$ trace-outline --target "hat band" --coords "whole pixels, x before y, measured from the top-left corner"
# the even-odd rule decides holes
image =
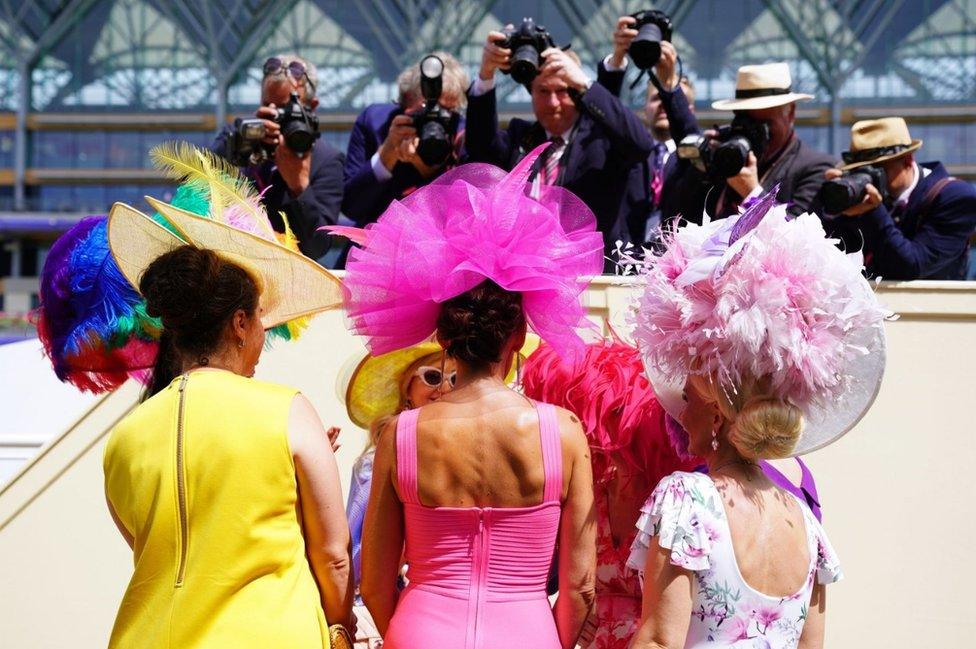
[[[842,153],[842,158],[846,164],[858,163],[873,160],[880,157],[897,154],[909,148],[911,144],[899,144],[882,147],[878,147],[856,151],[847,151]]]
[[[749,99],[753,98],[788,94],[792,92],[792,86],[785,88],[772,88],[750,89],[737,89],[735,93],[735,99]]]

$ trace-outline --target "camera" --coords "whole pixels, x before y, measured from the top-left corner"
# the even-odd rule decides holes
[[[445,109],[438,104],[442,89],[443,61],[435,55],[428,55],[420,63],[420,88],[425,101],[423,108],[410,114],[419,139],[417,153],[421,160],[429,166],[438,166],[444,163],[453,149],[453,142],[457,132],[461,116],[456,112]]]
[[[872,184],[881,194],[884,200],[887,196],[887,179],[885,171],[882,167],[871,165],[866,165],[845,172],[842,176],[825,182],[821,188],[819,197],[826,213],[835,215],[863,201],[865,197],[867,184]]]
[[[556,47],[555,42],[545,27],[536,24],[532,18],[524,18],[518,28],[504,30],[505,39],[495,41],[496,45],[511,50],[510,67],[508,72],[516,82],[528,87],[538,74],[541,63],[541,53],[552,47]]]
[[[714,179],[723,179],[737,175],[745,165],[751,150],[759,160],[770,139],[769,125],[764,122],[756,120],[743,113],[735,116],[731,124],[716,128],[717,134],[713,140],[700,134],[690,135],[683,139],[677,148],[678,157],[692,161],[694,166]]]
[[[661,52],[661,41],[671,41],[672,35],[672,25],[669,17],[663,12],[656,10],[645,10],[630,15],[637,21],[633,28],[637,30],[638,34],[631,43],[629,50],[629,54],[636,67],[641,70],[649,69],[658,62]]]
[[[288,104],[278,108],[274,121],[279,124],[286,145],[301,157],[309,151],[320,136],[318,129],[319,121],[317,116],[300,103],[297,92],[292,92]],[[268,159],[275,148],[262,142],[267,132],[262,118],[235,119],[230,158],[233,163],[239,166],[260,163]]]

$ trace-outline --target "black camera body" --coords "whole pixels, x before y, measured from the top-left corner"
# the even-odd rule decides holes
[[[751,150],[759,160],[768,145],[770,137],[769,124],[754,119],[744,114],[735,115],[732,124],[716,127],[717,135],[712,139],[699,134],[687,136],[678,146],[678,157],[691,160],[694,166],[714,180],[724,179],[737,175],[747,162]]]
[[[638,31],[638,35],[633,40],[629,48],[629,55],[638,69],[643,70],[651,68],[658,62],[661,52],[661,41],[671,41],[673,33],[672,23],[668,15],[658,10],[647,10],[637,12],[631,15],[636,22],[632,28]]]
[[[460,122],[460,114],[442,107],[439,103],[442,87],[443,63],[440,58],[434,55],[428,55],[420,62],[420,89],[426,103],[422,108],[409,114],[413,119],[413,124],[419,139],[417,154],[427,166],[438,166],[444,163],[451,153]]]
[[[292,92],[288,104],[277,108],[274,120],[279,126],[287,146],[301,157],[313,147],[315,140],[320,137],[318,117],[299,102],[298,92]],[[233,136],[230,151],[231,161],[236,165],[258,164],[268,159],[273,152],[274,147],[263,142],[266,132],[264,119],[260,118],[235,119]]]
[[[825,182],[821,187],[819,197],[826,213],[835,215],[862,202],[866,195],[866,186],[870,183],[881,193],[882,199],[887,198],[887,177],[885,171],[882,167],[873,165],[865,165],[845,172],[842,176]]]
[[[529,86],[538,74],[542,63],[541,58],[541,53],[552,47],[556,47],[554,40],[544,26],[536,25],[533,18],[524,18],[517,28],[504,30],[505,39],[495,41],[496,45],[511,50],[510,65],[508,72],[516,82],[525,86]]]

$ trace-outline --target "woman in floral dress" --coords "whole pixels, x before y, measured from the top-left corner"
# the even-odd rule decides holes
[[[629,564],[643,575],[643,614],[632,646],[636,649],[679,647],[699,649],[718,647],[781,649],[823,647],[826,585],[842,577],[838,560],[822,528],[804,500],[780,488],[764,473],[759,461],[797,455],[823,447],[847,432],[868,409],[879,387],[884,365],[884,312],[852,256],[845,255],[826,238],[819,218],[808,213],[790,220],[783,206],[774,205],[775,189],[738,215],[719,221],[684,227],[670,234],[664,255],[645,264],[631,321],[652,384],[663,407],[687,430],[690,452],[705,459],[709,474],[676,472],[661,481],[643,507]]]

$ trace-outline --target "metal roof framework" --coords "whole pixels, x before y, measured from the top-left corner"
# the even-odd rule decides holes
[[[571,36],[584,61],[592,65],[608,51],[610,31],[602,37],[592,23],[593,16],[628,13],[653,4],[630,0],[555,0],[552,4],[507,0],[365,0],[353,3],[321,0],[0,0],[0,84],[15,112],[14,208],[24,210],[28,138],[27,117],[34,105],[87,107],[84,97],[94,83],[123,106],[143,106],[142,110],[212,110],[219,126],[227,116],[229,91],[244,82],[252,82],[269,43],[293,43],[299,51],[320,34],[349,41],[344,45],[317,40],[314,61],[332,86],[341,88],[333,107],[347,110],[361,103],[374,83],[390,87],[396,72],[434,48],[454,52],[470,66],[476,63],[484,26],[537,9],[555,29]],[[739,19],[751,24],[768,14],[779,28],[778,33],[758,34],[748,45],[755,58],[774,55],[787,41],[815,85],[829,97],[835,146],[843,136],[839,124],[845,85],[864,68],[886,68],[917,100],[972,101],[976,98],[976,0],[929,0],[907,3],[902,0],[742,0]],[[715,0],[658,0],[654,5],[670,14],[692,50],[703,45],[696,33],[708,11],[715,12]],[[728,75],[736,57],[726,54],[700,66]],[[504,101],[525,101],[513,83],[500,90]],[[328,26],[330,31],[298,29],[308,20]],[[163,83],[149,103],[147,87]],[[278,33],[292,22],[287,39]],[[728,33],[726,48],[735,39]],[[926,66],[927,58],[939,64]]]

